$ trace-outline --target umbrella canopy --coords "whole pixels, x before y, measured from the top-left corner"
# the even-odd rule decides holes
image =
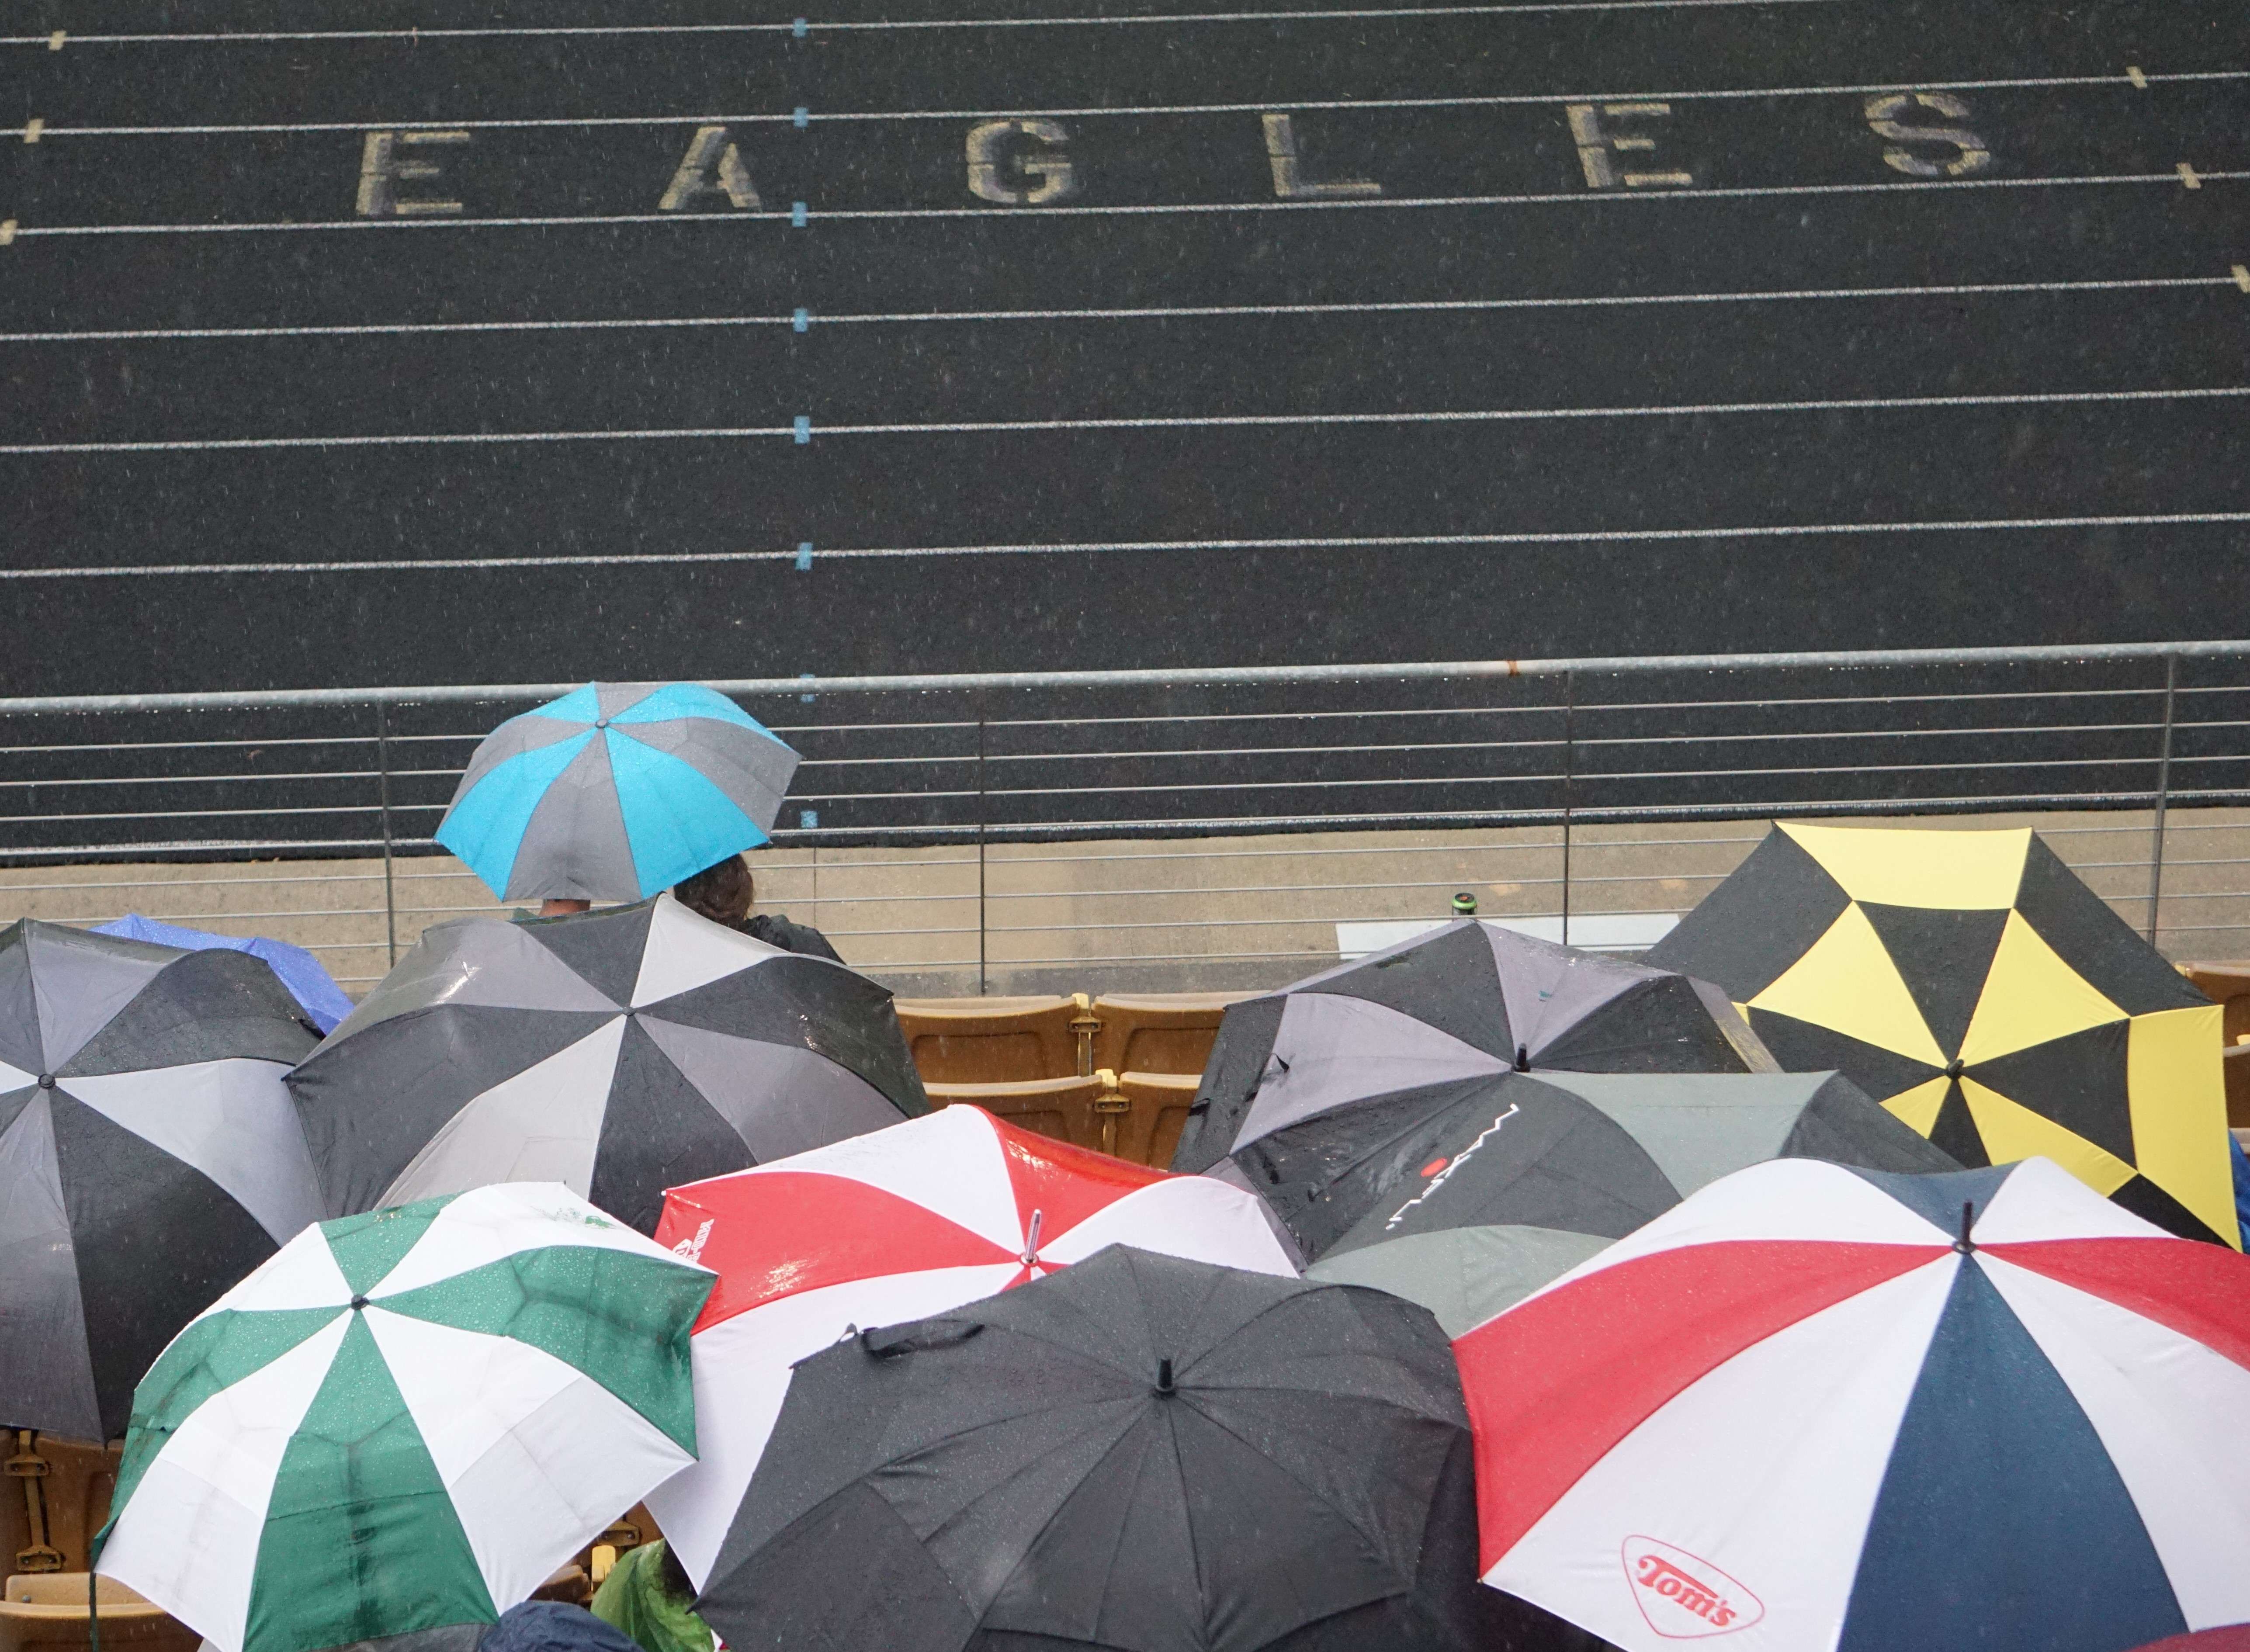
[[[507,1180],[556,1180],[644,1233],[653,1231],[666,1186],[735,1170],[892,1124],[928,1106],[886,990],[839,964],[775,948],[694,913],[667,896],[636,906],[524,923],[477,918],[434,926],[290,1078],[330,1214],[347,1214]]]
[[[185,1328],[141,1381],[98,1565],[229,1652],[301,1652],[463,1625],[462,1647],[695,1451],[687,1332],[712,1280],[555,1185],[516,1183],[328,1222],[305,1232]]]
[[[630,901],[644,898],[743,850],[765,843],[798,755],[724,696],[696,684],[591,684],[501,725],[475,751],[435,836],[502,899],[566,898]]]
[[[1384,1652],[1472,1647],[1479,1606],[1468,1552],[1474,1483],[1456,1376],[1436,1325],[1421,1309],[1377,1292],[1318,1285],[1114,1247],[1050,1277],[943,1316],[850,1339],[804,1361],[698,1607],[731,1646],[886,1649],[886,1652],[1113,1648],[1140,1652]]]
[[[1114,1243],[1288,1277],[1294,1272],[1256,1199],[1209,1178],[1170,1176],[1022,1131],[966,1105],[744,1173],[671,1190],[656,1240],[717,1270],[720,1282],[694,1330],[694,1368],[702,1446],[698,1463],[650,1497],[649,1505],[691,1578],[705,1579],[763,1451],[796,1363],[858,1328],[922,1318],[1042,1277]]]
[[[2044,1652],[2120,1652],[2160,1636],[2250,1618],[2250,1460],[2240,1436],[2250,1395],[2250,1259],[2173,1236],[2095,1195],[2048,1160],[1908,1177],[1794,1160],[1760,1165],[1715,1184],[1454,1344],[1478,1439],[1482,1566],[1486,1580],[1637,1652],[1726,1631],[1730,1646],[1841,1652],[2035,1648]]]
[[[170,924],[129,912],[122,918],[94,927],[93,933],[151,942],[183,950],[227,949],[245,953],[264,960],[279,978],[320,1033],[326,1034],[352,1012],[353,1003],[315,956],[305,948],[267,938],[224,935]]]
[[[1550,1072],[1429,1087],[1326,1115],[1345,1127],[1375,1113],[1388,1117],[1359,1132],[1353,1161],[1332,1142],[1296,1145],[1292,1160],[1315,1176],[1342,1170],[1309,1198],[1299,1237],[1323,1236],[1356,1209],[1366,1213],[1319,1249],[1312,1277],[1384,1288],[1423,1304],[1454,1335],[1483,1321],[1722,1176],[1775,1158],[1816,1158],[1879,1170],[1922,1174],[1960,1167],[1838,1075],[1577,1075]],[[1251,1151],[1279,1157],[1289,1132]]]
[[[2031,831],[1975,832],[1839,829],[1782,824],[1651,953],[1651,960],[1718,981],[1739,1003],[1784,1066],[1839,1070],[1965,1166],[2004,1163],[2037,1153],[2057,1160],[2095,1189],[2171,1232],[2241,1245],[2231,1189],[2221,1062],[2221,1012],[2141,940]]]
[[[236,952],[187,952],[27,919],[0,930],[0,1423],[103,1440],[124,1430],[135,1383],[180,1326],[321,1213],[318,1188],[282,1076],[316,1041],[294,1002],[263,962]]]
[[[1778,1070],[1722,992],[1679,974],[1531,939],[1485,921],[1465,919],[1265,996],[1229,1006],[1171,1168],[1207,1172],[1242,1148],[1289,1125],[1358,1099],[1416,1086],[1517,1070],[1743,1072]]]

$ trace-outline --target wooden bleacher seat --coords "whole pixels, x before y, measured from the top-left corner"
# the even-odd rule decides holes
[[[1018,1127],[1090,1150],[1105,1151],[1105,1138],[1114,1143],[1126,1104],[1118,1097],[1115,1075],[1104,1070],[1090,1075],[999,1084],[932,1084],[925,1085],[933,1108],[962,1103],[971,1104]]]
[[[910,1054],[926,1085],[1014,1084],[1091,1075],[1094,1023],[1086,995],[897,1001],[895,1006]]]
[[[122,1442],[106,1445],[25,1430],[0,1431],[0,1465],[6,1472],[0,1479],[0,1568],[24,1574],[73,1570],[82,1574],[87,1566],[87,1543],[107,1520],[122,1450]]]
[[[1099,1024],[1094,1036],[1092,1068],[1106,1067],[1121,1073],[1200,1075],[1206,1063],[1226,1007],[1258,994],[1246,993],[1183,993],[1179,994],[1103,995],[1094,1002],[1091,1013]]]
[[[84,1652],[90,1647],[87,1574],[82,1570],[10,1575],[0,1602],[0,1652]],[[100,1637],[103,1647],[132,1647],[135,1652],[195,1652],[203,1637],[127,1587],[107,1577],[97,1580]]]
[[[2250,1127],[2250,961],[2182,962],[2176,967],[2197,988],[2222,1006],[2222,1032],[2227,1113],[2230,1126]]]
[[[1199,1073],[1127,1071],[1118,1077],[1117,1087],[1128,1107],[1119,1120],[1115,1152],[1122,1158],[1161,1170],[1169,1168],[1201,1081]]]

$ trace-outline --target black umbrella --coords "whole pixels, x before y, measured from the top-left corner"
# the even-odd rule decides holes
[[[231,950],[190,951],[24,919],[0,932],[0,1422],[97,1440],[123,1433],[138,1380],[175,1332],[321,1213],[313,1168],[282,1076],[318,1039],[299,1005],[262,960]]]
[[[887,990],[837,963],[780,950],[701,917],[666,895],[636,905],[528,923],[476,918],[434,926],[290,1077],[332,1215],[348,1215],[505,1180],[557,1180],[641,1232],[652,1234],[666,1187],[719,1175],[880,1128],[928,1110]]]
[[[1142,1652],[1462,1652],[1494,1644],[1486,1633],[1499,1597],[1476,1581],[1473,1455],[1450,1347],[1426,1311],[1376,1291],[1256,1275],[1116,1247],[1034,1284],[945,1315],[849,1339],[802,1363],[697,1607],[729,1645],[820,1652],[1062,1652],[1110,1648]]]
[[[1722,1176],[1775,1158],[1816,1158],[1885,1172],[1929,1173],[1959,1168],[1947,1155],[1837,1074],[1589,1075],[1548,1072],[1428,1086],[1354,1104],[1277,1132],[1245,1149],[1238,1160],[1316,1264],[1317,1277],[1395,1291],[1427,1306],[1455,1334],[1483,1321]]]
[[[1606,1072],[1773,1072],[1780,1068],[1720,989],[1681,974],[1537,940],[1484,921],[1462,919],[1432,933],[1228,1008],[1171,1168],[1204,1173],[1272,1131],[1368,1096],[1509,1070]]]

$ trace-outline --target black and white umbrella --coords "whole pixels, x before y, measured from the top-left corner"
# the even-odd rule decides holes
[[[1467,919],[1228,1008],[1170,1168],[1232,1174],[1230,1156],[1273,1132],[1351,1102],[1408,1088],[1516,1071],[1639,1072],[1775,1072],[1780,1068],[1720,989],[1682,974],[1533,940],[1487,921]]]
[[[1448,1343],[1425,1310],[1377,1291],[1306,1283],[1113,1246],[1049,1277],[935,1318],[857,1335],[803,1361],[697,1607],[730,1646],[928,1652],[1499,1652],[1495,1594],[1474,1595],[1473,1454]]]
[[[882,1127],[928,1110],[887,990],[839,964],[782,951],[694,914],[666,894],[637,905],[532,922],[472,918],[434,926],[290,1078],[331,1215],[347,1215],[506,1180],[556,1180],[645,1234],[654,1232],[665,1187],[730,1172]]]
[[[177,1330],[321,1214],[311,1160],[282,1077],[318,1037],[293,997],[261,960],[231,950],[190,951],[24,919],[0,932],[0,1423],[101,1440],[124,1432],[135,1382]]]

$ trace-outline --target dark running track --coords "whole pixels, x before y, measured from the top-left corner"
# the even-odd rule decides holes
[[[2250,17],[2239,0],[2036,6],[1979,0],[1587,0],[1558,4],[1243,8],[1199,0],[866,0],[827,14],[701,3],[375,3],[326,32],[280,5],[119,3],[83,35],[77,6],[11,7],[0,80],[0,647],[7,692],[1330,660],[2240,635],[2250,470]]]

